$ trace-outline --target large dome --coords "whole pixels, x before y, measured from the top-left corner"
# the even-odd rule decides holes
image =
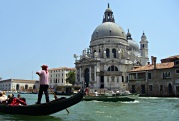
[[[126,35],[124,31],[120,26],[115,23],[111,22],[105,22],[101,24],[94,30],[94,31],[91,38],[91,41],[95,41],[95,40],[107,37],[114,37],[124,39],[126,40]]]

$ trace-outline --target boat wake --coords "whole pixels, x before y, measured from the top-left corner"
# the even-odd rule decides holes
[[[139,97],[139,99],[176,99],[177,100],[178,99],[179,101],[179,98],[175,97]]]
[[[120,103],[124,103],[131,104],[135,103],[139,103],[139,101],[137,100],[133,101],[125,101]]]

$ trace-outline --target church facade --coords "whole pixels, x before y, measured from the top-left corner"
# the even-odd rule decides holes
[[[144,32],[143,33],[139,44],[134,40],[132,38],[131,34],[128,28],[127,35],[126,33],[121,26],[116,23],[115,24],[115,19],[113,15],[113,12],[108,3],[108,6],[104,13],[102,24],[96,27],[92,34],[90,43],[89,48],[86,49],[82,51],[82,55],[77,56],[79,55],[74,54],[76,71],[76,83],[77,85],[81,85],[95,89],[107,89],[120,90],[124,90],[128,89],[128,74],[127,72],[132,69],[136,66],[141,66],[146,65],[149,60],[148,55],[148,42]]]

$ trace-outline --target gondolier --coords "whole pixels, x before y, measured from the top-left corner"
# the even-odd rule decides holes
[[[42,70],[36,72],[36,74],[40,75],[39,76],[39,80],[40,86],[38,94],[38,99],[36,103],[37,104],[41,104],[41,100],[43,93],[44,92],[46,100],[46,102],[49,102],[49,96],[48,92],[49,84],[49,73],[47,69],[49,68],[47,67],[49,66],[45,65],[40,66],[42,67]]]

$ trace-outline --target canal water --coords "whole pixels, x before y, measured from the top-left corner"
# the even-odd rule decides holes
[[[179,98],[173,98],[143,97],[139,97],[138,99],[132,102],[108,102],[92,101],[88,102],[86,101],[82,101],[79,103],[67,109],[71,112],[67,114],[66,110],[47,116],[27,116],[19,115],[1,114],[0,112],[0,121],[179,121]],[[26,98],[28,104],[33,104],[36,102],[37,98],[37,94],[21,94],[22,96]],[[45,98],[43,94],[42,101],[43,102],[45,102]],[[53,99],[53,95],[50,95],[50,98]]]

